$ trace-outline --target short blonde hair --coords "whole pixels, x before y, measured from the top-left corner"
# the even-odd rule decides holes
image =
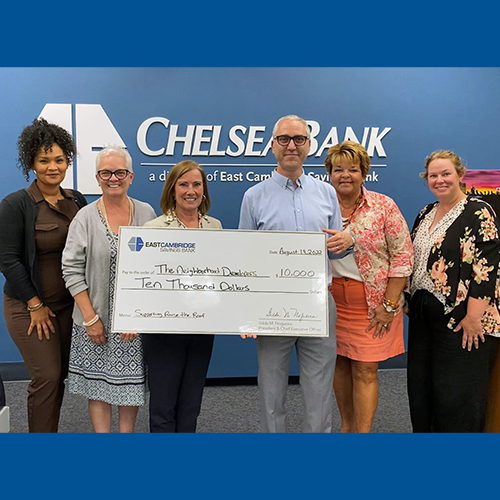
[[[203,184],[203,189],[204,197],[199,207],[199,211],[203,216],[207,213],[210,207],[210,200],[207,177],[201,166],[196,162],[189,160],[178,162],[169,172],[165,181],[160,200],[160,207],[163,214],[175,210],[176,203],[175,198],[175,186],[178,179],[191,170],[197,170],[201,173]]]
[[[334,166],[344,160],[350,161],[354,163],[360,162],[359,163],[363,179],[366,177],[370,169],[370,158],[365,148],[360,144],[349,140],[343,142],[329,148],[324,164],[328,174],[330,175]]]

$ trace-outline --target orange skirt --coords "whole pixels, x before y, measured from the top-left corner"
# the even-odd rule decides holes
[[[363,282],[347,278],[333,278],[331,290],[337,307],[336,337],[337,341],[337,354],[356,361],[373,362],[380,362],[405,352],[403,332],[404,323],[402,309],[395,316],[389,332],[385,333],[382,338],[373,338],[374,329],[365,332],[371,321],[367,319],[368,311]]]

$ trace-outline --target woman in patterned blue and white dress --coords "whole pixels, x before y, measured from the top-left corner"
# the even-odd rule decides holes
[[[127,193],[134,176],[130,154],[122,147],[110,146],[99,152],[96,159],[96,178],[103,193],[101,198],[89,205],[74,218],[70,226],[62,260],[63,276],[67,287],[75,299],[74,320],[70,357],[68,381],[70,392],[88,397],[89,403],[89,413],[95,432],[110,432],[112,404],[119,407],[119,432],[133,432],[139,406],[146,405],[146,378],[141,337],[135,333],[111,333],[111,325],[118,239],[118,227],[123,226],[140,226],[157,215],[150,205],[128,197]]]

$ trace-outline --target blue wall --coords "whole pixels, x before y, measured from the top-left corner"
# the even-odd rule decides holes
[[[210,214],[220,219],[226,228],[237,228],[240,202],[245,190],[255,183],[255,174],[269,174],[275,161],[271,151],[263,155],[276,119],[286,114],[295,113],[310,121],[317,130],[315,138],[320,147],[335,126],[339,142],[348,134],[354,134],[360,142],[367,133],[366,147],[374,144],[372,178],[366,187],[392,196],[410,225],[421,207],[434,198],[419,176],[426,155],[437,149],[452,149],[466,160],[470,169],[498,169],[496,147],[500,133],[500,68],[0,68],[0,144],[2,152],[0,198],[27,185],[16,167],[16,142],[20,132],[49,104],[67,104],[80,155],[74,167],[74,174],[93,171],[89,146],[79,147],[94,133],[80,119],[77,105],[99,105],[131,153],[136,175],[130,190],[131,196],[147,201],[159,212],[158,202],[162,187],[160,176],[172,164],[189,157],[201,163],[214,179],[209,186],[213,202]],[[217,339],[208,377],[255,376],[257,367],[253,342],[230,336]],[[157,122],[150,127],[145,141],[151,151],[166,148],[174,125],[178,125],[178,136],[185,136],[193,125],[193,148],[198,132],[199,150],[208,154],[183,156],[183,144],[177,143],[172,154],[150,155],[137,142],[141,124],[153,117],[161,117],[166,125]],[[23,361],[0,318],[0,363]],[[306,173],[323,176],[325,151],[318,157],[311,155],[306,163]],[[236,133],[248,152],[230,156],[227,151],[237,151],[239,141],[230,139],[230,131],[242,126]],[[295,359],[291,373],[298,373]],[[256,140],[249,147],[251,133]],[[219,125],[221,138],[215,139]],[[96,149],[104,144],[92,143]],[[372,139],[384,135],[378,142]]]

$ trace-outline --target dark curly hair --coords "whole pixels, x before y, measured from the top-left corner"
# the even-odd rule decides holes
[[[49,151],[54,143],[61,148],[70,166],[77,153],[73,138],[65,129],[55,124],[49,123],[43,118],[39,118],[34,120],[32,124],[24,128],[17,142],[18,153],[17,166],[21,171],[28,182],[29,180],[29,175],[34,165],[35,159],[43,147],[45,154]]]

